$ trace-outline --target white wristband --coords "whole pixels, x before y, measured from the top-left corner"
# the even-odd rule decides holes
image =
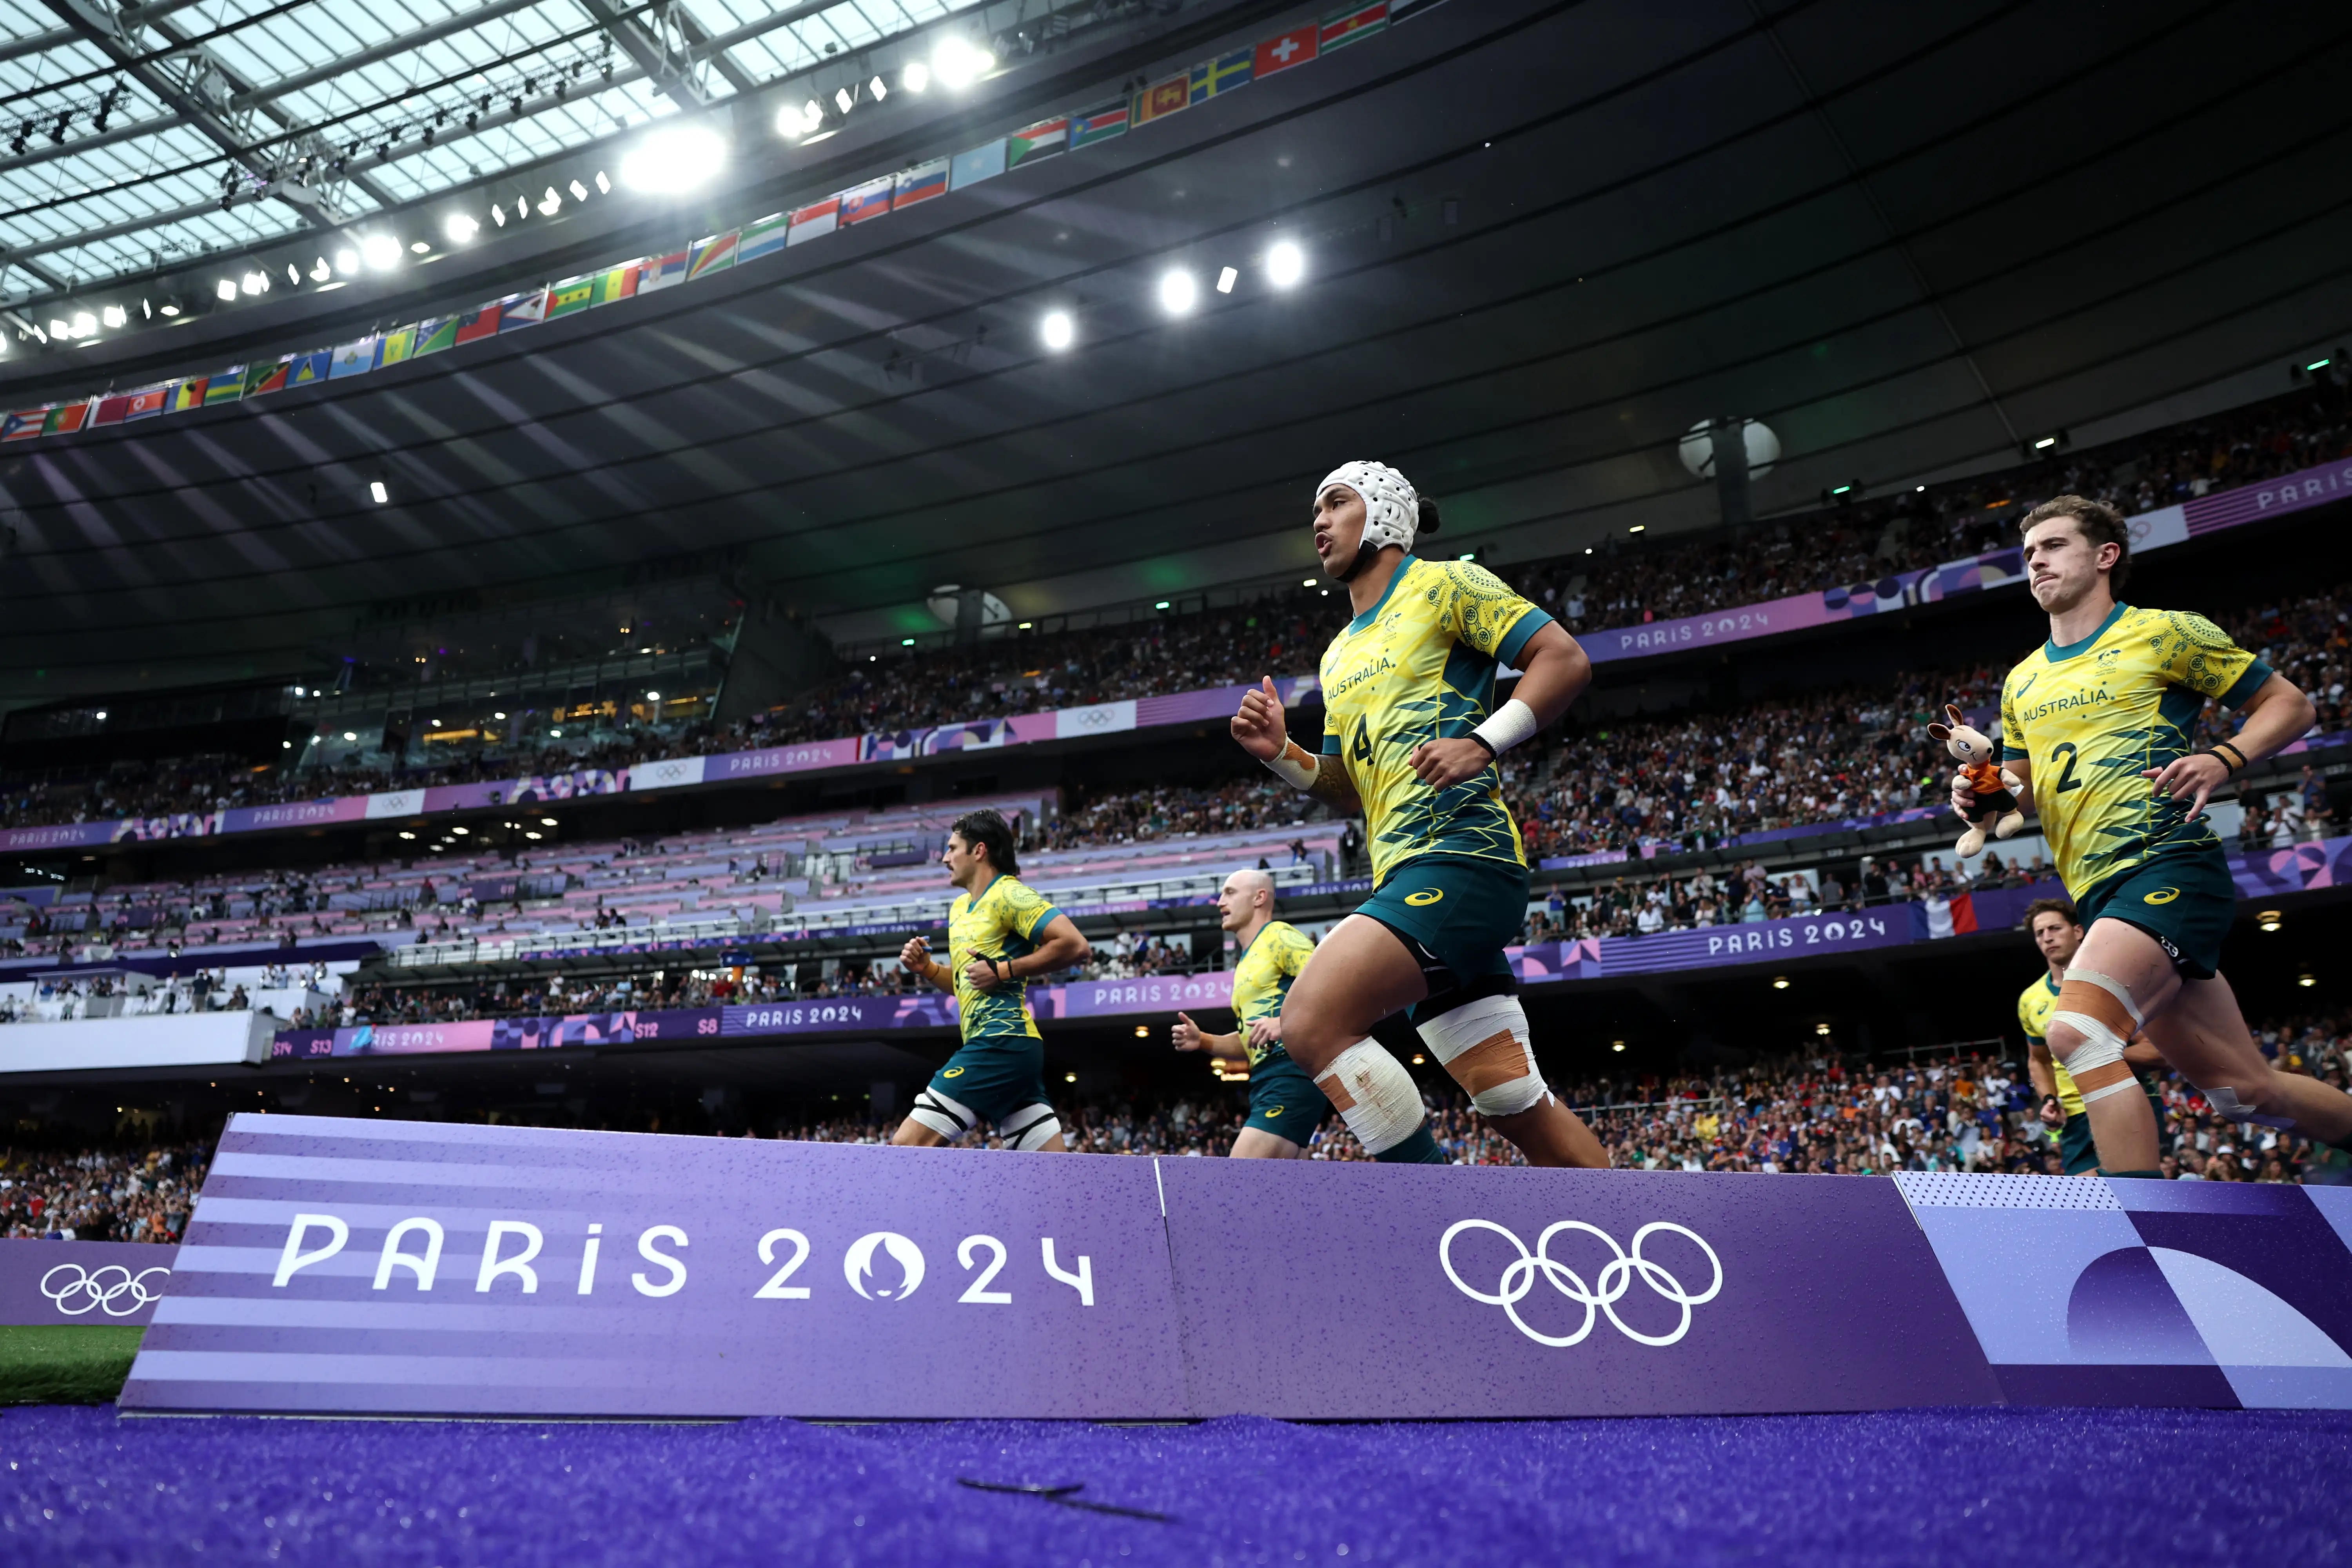
[[[1319,770],[1319,761],[1294,742],[1286,742],[1283,751],[1265,764],[1293,787],[1303,792],[1312,787]]]
[[[1497,756],[1537,733],[1540,726],[1531,708],[1514,696],[1507,700],[1489,718],[1473,730],[1472,734],[1485,741]]]

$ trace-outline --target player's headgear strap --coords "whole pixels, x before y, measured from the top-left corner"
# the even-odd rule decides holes
[[[1419,522],[1419,499],[1416,491],[1399,471],[1379,462],[1349,461],[1334,469],[1316,486],[1316,498],[1335,484],[1348,486],[1362,499],[1367,511],[1357,566],[1385,546],[1393,545],[1409,552],[1413,546]]]

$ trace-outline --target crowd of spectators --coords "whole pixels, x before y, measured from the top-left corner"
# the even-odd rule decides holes
[[[128,1150],[87,1149],[71,1153],[36,1150],[0,1150],[0,1237],[176,1243],[182,1236],[211,1156],[211,1143],[135,1146]]]

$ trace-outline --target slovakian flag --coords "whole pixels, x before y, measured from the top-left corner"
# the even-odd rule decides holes
[[[454,346],[464,317],[449,316],[425,320],[416,326],[413,357],[422,357],[442,352]]]
[[[1071,118],[1071,146],[1078,148],[1121,135],[1128,129],[1130,110],[1129,101],[1125,97],[1076,112]]]
[[[1248,84],[1252,79],[1254,49],[1243,48],[1192,67],[1189,74],[1189,104],[1199,104],[1208,99]]]
[[[784,247],[788,242],[790,215],[782,213],[763,217],[740,229],[737,248],[737,262],[747,262]]]
[[[689,251],[683,250],[647,259],[642,264],[637,289],[638,293],[648,293],[673,286],[684,280],[689,256]]]
[[[0,423],[0,442],[30,438],[44,434],[46,419],[50,411],[47,406],[7,414]]]
[[[544,288],[509,297],[499,303],[497,331],[503,332],[540,324],[545,318],[549,292]]]
[[[588,310],[593,304],[596,279],[593,274],[560,281],[550,287],[546,317],[550,321]]]
[[[197,377],[183,381],[173,388],[169,405],[170,412],[181,412],[203,406],[208,378]]]
[[[838,197],[829,197],[824,200],[796,210],[790,215],[787,245],[795,245],[833,233],[838,226],[839,202]]]
[[[1357,6],[1344,6],[1325,16],[1322,21],[1318,39],[1318,52],[1326,52],[1357,42],[1384,29],[1389,18],[1389,6],[1385,0],[1377,4]]]
[[[638,259],[607,269],[597,275],[594,304],[600,307],[635,295],[638,290],[645,261]]]
[[[1261,79],[1317,58],[1320,27],[1315,23],[1309,22],[1262,41],[1255,47],[1253,67],[1253,78]]]
[[[845,226],[887,214],[891,209],[894,180],[887,176],[862,184],[838,194],[838,223]]]
[[[41,433],[45,435],[73,433],[84,427],[92,410],[89,401],[83,400],[54,406],[48,409],[43,421]]]
[[[1011,133],[1006,139],[1008,169],[1058,155],[1067,151],[1069,142],[1069,119],[1064,116],[1038,122]]]
[[[289,389],[320,384],[329,379],[331,363],[331,351],[320,350],[297,356],[289,362],[284,385]]]
[[[458,317],[452,343],[460,345],[488,339],[497,335],[503,302],[490,302]]]
[[[948,192],[950,159],[943,157],[920,163],[899,174],[897,177],[893,201],[894,210],[902,210],[911,205],[945,195]]]
[[[374,369],[381,339],[373,336],[339,346],[332,351],[329,379],[341,379],[370,373]]]
[[[687,276],[689,280],[735,266],[740,231],[729,231],[723,234],[703,237],[690,247]]]
[[[1186,70],[1148,87],[1137,95],[1134,101],[1133,123],[1139,126],[1180,111],[1188,107],[1190,102],[1190,71]]]
[[[377,368],[383,368],[404,363],[412,356],[418,329],[414,325],[399,327],[383,336],[377,359]]]

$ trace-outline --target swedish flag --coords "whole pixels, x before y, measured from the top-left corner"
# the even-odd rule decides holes
[[[1196,105],[1210,98],[1248,84],[1253,76],[1254,49],[1243,48],[1193,66],[1190,74],[1189,103]]]

